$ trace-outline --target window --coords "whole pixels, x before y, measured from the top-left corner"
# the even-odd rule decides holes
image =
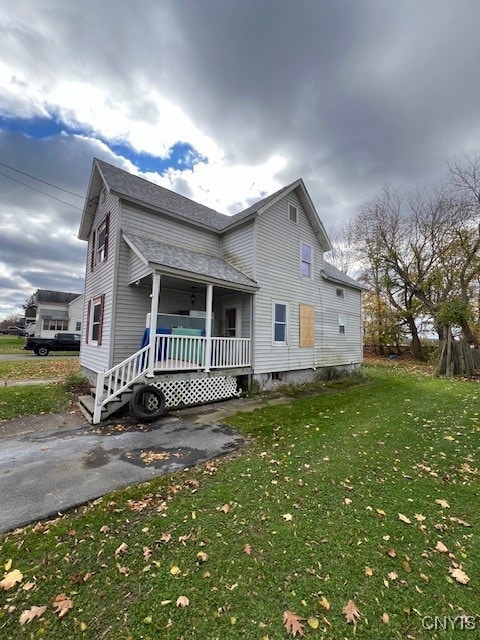
[[[312,278],[312,248],[309,244],[301,243],[301,276],[307,278]]]
[[[102,342],[102,337],[103,321],[105,297],[104,295],[89,301],[88,305],[87,326],[87,342],[91,344],[100,346]]]
[[[284,345],[288,344],[288,303],[280,302],[273,302],[273,345]]]
[[[288,210],[289,220],[294,223],[297,223],[298,217],[298,212],[297,208],[293,205],[289,204]]]
[[[68,320],[52,319],[43,319],[43,330],[48,331],[56,331],[54,332],[63,331],[68,331]]]
[[[110,214],[108,213],[102,223],[93,231],[92,238],[91,268],[92,269],[97,265],[107,260],[108,255],[109,233]]]
[[[77,321],[75,327],[75,331],[80,332],[81,330],[81,322],[79,321]]]
[[[344,299],[344,289],[340,288],[336,288],[336,297],[340,299]]]
[[[342,335],[346,333],[346,318],[344,314],[340,314],[338,318],[339,326],[339,333],[342,334]]]

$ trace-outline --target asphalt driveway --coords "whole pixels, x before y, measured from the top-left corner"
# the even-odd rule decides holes
[[[0,424],[0,491],[2,501],[0,516],[0,534],[36,521],[47,518],[101,496],[116,489],[150,480],[161,475],[181,470],[230,452],[243,445],[245,441],[236,431],[215,421],[197,421],[193,418],[168,415],[149,425],[123,423],[93,426],[76,418],[63,427],[61,423],[54,428],[27,429],[25,422],[18,425]]]

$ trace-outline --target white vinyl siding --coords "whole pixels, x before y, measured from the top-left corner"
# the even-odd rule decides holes
[[[254,373],[262,373],[306,369],[314,366],[316,356],[321,353],[321,345],[323,337],[321,324],[316,320],[322,317],[320,288],[321,280],[318,265],[321,261],[322,249],[310,223],[295,192],[291,192],[286,196],[260,215],[256,219],[256,253],[255,278],[260,287],[254,298],[255,311],[254,324]],[[289,343],[282,348],[272,347],[272,300],[289,302]],[[306,349],[300,347],[300,303],[315,306],[315,349]],[[301,243],[309,244],[317,257],[312,268],[312,279],[301,277],[299,258]],[[290,203],[297,208],[297,224],[293,225],[289,220],[288,209]]]
[[[234,266],[250,278],[254,278],[253,266],[254,260],[254,226],[252,221],[224,234],[222,241],[223,257]]]
[[[344,298],[338,299],[336,291],[338,286],[325,280],[322,285],[322,293],[324,304],[324,310],[322,316],[324,335],[322,362],[325,366],[333,366],[348,363],[360,363],[363,359],[363,347],[361,314],[360,291],[346,286],[342,288],[344,292]]]
[[[197,226],[189,225],[184,221],[180,221],[163,214],[149,211],[139,207],[135,207],[129,203],[122,203],[122,229],[128,236],[128,230],[133,233],[155,238],[162,243],[171,244],[196,251],[208,253],[212,255],[220,255],[221,243],[219,236],[215,233]]]
[[[87,265],[85,283],[85,293],[82,324],[82,345],[80,355],[80,364],[88,370],[97,372],[109,369],[111,365],[110,355],[111,343],[111,337],[114,330],[111,326],[114,300],[116,265],[116,256],[118,249],[119,225],[118,217],[119,213],[118,198],[108,192],[103,205],[98,207],[91,227],[96,230],[109,212],[109,221],[108,259],[91,269],[92,232],[89,239]],[[103,311],[103,325],[102,344],[98,346],[87,342],[86,337],[88,321],[88,302],[100,296],[105,293],[105,301]]]

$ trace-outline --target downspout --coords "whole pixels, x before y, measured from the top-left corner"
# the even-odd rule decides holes
[[[156,333],[157,325],[158,303],[160,291],[160,274],[154,271],[153,275],[152,292],[150,319],[149,344],[147,377],[154,377],[154,372],[156,360]]]
[[[205,359],[204,368],[205,372],[209,372],[211,364],[212,342],[211,330],[212,320],[213,292],[213,284],[206,284],[206,319],[205,334],[206,338],[205,355]]]

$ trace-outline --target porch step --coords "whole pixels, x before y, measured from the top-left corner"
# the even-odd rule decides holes
[[[107,405],[102,408],[101,417],[101,421],[105,420],[128,403],[134,389],[128,389],[121,394],[122,395],[116,397],[109,401]],[[95,407],[95,398],[93,394],[92,395],[80,396],[78,399],[77,406],[90,423],[93,423],[93,418]]]

